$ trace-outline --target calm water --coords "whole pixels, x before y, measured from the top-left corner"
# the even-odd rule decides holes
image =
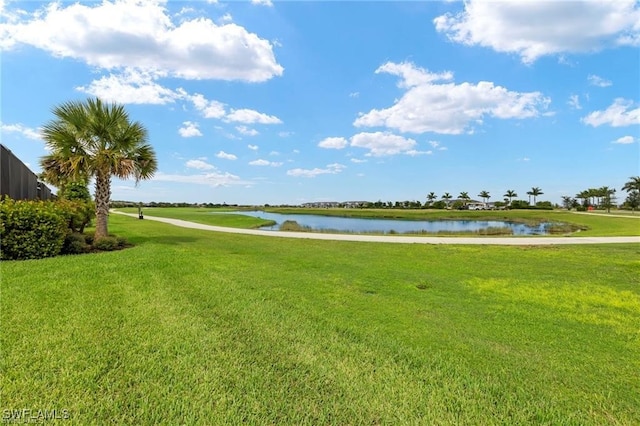
[[[423,232],[436,233],[440,231],[451,232],[469,232],[498,227],[507,227],[512,229],[513,235],[544,235],[548,233],[546,229],[551,224],[545,223],[533,227],[528,225],[502,221],[464,220],[446,220],[420,221],[408,220],[348,218],[328,216],[299,214],[288,214],[270,213],[262,211],[240,211],[231,213],[257,217],[268,220],[272,220],[276,222],[275,226],[261,228],[261,229],[278,231],[282,223],[288,220],[297,222],[301,226],[308,227],[314,230],[331,230],[360,233],[374,232],[381,233],[404,233]]]

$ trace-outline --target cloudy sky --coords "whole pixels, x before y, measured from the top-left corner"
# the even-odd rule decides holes
[[[38,159],[46,153],[38,128],[52,118],[51,108],[62,102],[96,97],[125,104],[133,119],[145,124],[160,163],[156,177],[135,187],[133,182],[113,181],[112,199],[139,201],[176,201],[251,204],[297,204],[314,201],[380,200],[384,201],[425,200],[428,192],[476,195],[485,189],[496,202],[508,189],[516,190],[522,200],[534,185],[545,192],[539,199],[556,202],[589,187],[621,187],[629,176],[640,175],[640,7],[636,1],[375,2],[163,1],[44,2],[0,0],[1,97],[1,142],[38,173]]]

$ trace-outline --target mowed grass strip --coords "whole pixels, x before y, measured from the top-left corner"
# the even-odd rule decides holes
[[[2,262],[0,409],[67,409],[74,424],[425,424],[640,424],[640,247],[636,245],[533,247],[429,246],[280,239],[189,230],[112,214],[109,229],[138,245],[125,251],[19,262]]]
[[[210,225],[235,228],[253,229],[268,225],[274,225],[273,221],[262,219],[240,214],[233,214],[229,208],[205,208],[183,207],[151,207],[142,209],[143,216],[156,216],[189,221]],[[138,208],[118,208],[117,211],[133,214],[138,214]]]

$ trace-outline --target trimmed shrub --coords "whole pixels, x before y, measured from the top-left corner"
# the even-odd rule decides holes
[[[89,225],[91,221],[95,216],[95,206],[93,202],[80,200],[57,200],[56,203],[63,208],[68,222],[68,226],[71,232],[83,233],[85,227]]]
[[[125,248],[129,246],[129,243],[127,239],[123,237],[116,237],[116,239],[117,247],[120,249]]]
[[[0,202],[0,259],[35,259],[59,255],[68,231],[66,218],[68,213],[62,207],[51,201],[17,201],[6,198]]]
[[[111,236],[107,236],[94,241],[93,246],[94,249],[102,251],[110,251],[117,250],[119,247],[118,238]]]
[[[91,250],[91,246],[86,242],[86,238],[84,234],[74,232],[67,235],[64,241],[63,248],[62,246],[61,254],[80,254],[89,252]]]

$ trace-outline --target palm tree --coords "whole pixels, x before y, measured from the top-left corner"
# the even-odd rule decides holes
[[[610,213],[610,210],[615,201],[614,195],[616,190],[607,186],[600,187],[598,190],[600,197],[600,201],[599,206],[607,209],[607,213]]]
[[[449,200],[453,197],[447,192],[445,192],[442,197],[442,199],[446,200],[446,204],[448,208],[449,205]]]
[[[107,104],[98,98],[81,101],[67,102],[55,107],[53,111],[55,118],[43,126],[42,134],[50,154],[42,157],[40,163],[45,175],[52,184],[69,179],[95,179],[96,239],[108,236],[108,215],[110,196],[111,177],[115,176],[120,179],[135,178],[136,184],[141,180],[151,178],[157,169],[157,162],[154,150],[147,142],[147,131],[141,123],[131,121],[124,107],[115,103]]]
[[[435,193],[434,192],[430,192],[427,196],[428,201],[429,199],[430,206],[433,202],[437,197]]]
[[[541,189],[537,187],[534,187],[531,189],[532,190],[527,192],[528,195],[533,196],[533,204],[536,205],[536,197],[540,195],[543,195],[543,193]],[[530,198],[529,201],[530,203]]]
[[[639,192],[640,194],[640,176],[629,177],[630,180],[626,182],[622,188],[622,190],[627,192],[628,196],[626,202],[632,209],[632,213],[635,213],[635,208],[638,204],[638,200],[640,197]]]
[[[511,205],[512,199],[513,198],[518,196],[516,192],[513,190],[507,190],[505,194],[503,196],[508,198],[509,202],[509,205]]]
[[[470,195],[469,197],[468,192],[462,192],[459,194],[459,198],[465,201],[465,205],[467,201],[470,200]]]
[[[640,191],[640,176],[634,176],[636,177],[631,177],[629,178],[630,180],[626,182],[622,188],[622,190],[627,192],[629,193],[633,191]]]
[[[490,196],[489,192],[485,191],[482,191],[477,195],[482,198],[485,204],[490,197]]]
[[[576,193],[576,198],[578,199],[582,199],[583,201],[583,205],[584,207],[588,207],[589,204],[590,194],[588,190],[584,190],[577,194]]]

